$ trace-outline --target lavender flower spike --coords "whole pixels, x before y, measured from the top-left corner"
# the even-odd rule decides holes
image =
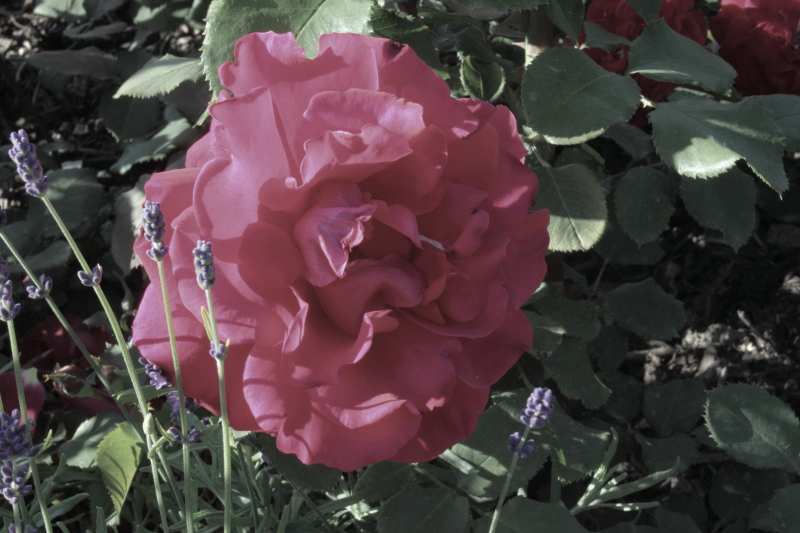
[[[164,245],[163,241],[165,224],[163,215],[161,211],[159,203],[145,201],[142,213],[142,223],[145,239],[151,242],[151,249],[146,252],[150,258],[157,261],[162,260],[168,251],[168,247]]]
[[[42,167],[36,155],[35,145],[29,141],[27,133],[22,129],[17,132],[11,132],[10,139],[13,146],[9,151],[9,155],[16,164],[18,174],[26,184],[26,192],[32,196],[41,197],[46,193],[49,188],[49,182],[47,176],[43,176]]]
[[[524,458],[532,452],[535,443],[533,439],[527,439],[520,447],[521,437],[520,432],[515,432],[509,436],[509,443],[507,447],[509,452],[518,454],[520,459]]]
[[[22,417],[19,410],[15,408],[10,415],[6,413],[0,413],[0,461],[4,461],[16,457],[31,457],[39,452],[39,447],[33,447],[27,437],[27,432],[30,430],[28,424],[22,423]]]
[[[13,320],[19,312],[21,308],[20,304],[14,302],[12,296],[13,287],[11,281],[7,280],[3,285],[0,294],[0,319],[7,322]]]
[[[6,211],[4,210],[0,210],[0,229],[4,228],[7,225],[8,221],[8,216]]]
[[[193,250],[195,271],[196,270],[198,284],[204,290],[209,290],[214,286],[215,280],[215,270],[213,256],[212,246],[210,242],[198,241],[197,247]]]
[[[555,399],[551,390],[547,388],[535,388],[527,401],[525,409],[522,411],[521,422],[533,428],[542,428],[555,407]]]
[[[4,461],[0,470],[0,491],[7,501],[12,505],[17,505],[20,498],[29,494],[32,490],[31,485],[26,485],[25,480],[31,465],[27,463],[16,469],[13,463],[10,459]]]
[[[150,379],[150,384],[156,388],[156,390],[160,390],[164,388],[172,387],[173,385],[161,372],[161,368],[142,357],[138,359],[144,367],[147,374]]]
[[[52,289],[53,284],[52,279],[44,274],[39,276],[39,283],[42,288],[35,286],[27,286],[26,288],[28,295],[30,299],[41,299],[48,295]]]
[[[101,266],[97,264],[92,270],[91,277],[89,273],[83,271],[79,271],[77,274],[81,282],[85,286],[95,286],[101,283],[103,271]]]
[[[171,412],[170,417],[172,422],[176,425],[180,423],[180,415],[179,396],[177,391],[173,391],[168,394],[166,401],[171,405]],[[188,396],[184,396],[184,405],[183,407],[187,413],[192,413],[196,411],[199,406],[195,400]]]

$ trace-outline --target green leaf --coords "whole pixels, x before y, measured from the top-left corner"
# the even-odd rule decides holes
[[[610,433],[590,428],[570,418],[558,404],[543,428],[531,431],[531,437],[536,441],[536,448],[541,447],[551,457],[554,471],[560,481],[565,484],[584,478],[599,467],[610,442]],[[497,395],[492,398],[495,404],[502,408],[514,422],[518,423],[521,411],[531,391],[526,389]]]
[[[621,227],[616,218],[616,210],[610,210],[606,231],[597,243],[594,248],[601,256],[611,264],[628,265],[654,265],[663,257],[664,252],[656,242],[649,242],[639,246]]]
[[[479,416],[477,428],[466,440],[453,446],[450,451],[461,461],[448,460],[448,453],[444,454],[441,458],[455,466],[458,473],[457,488],[478,499],[493,499],[498,498],[508,473],[513,456],[507,449],[508,442],[507,436],[515,432],[522,432],[524,427],[518,419],[512,419],[504,409],[496,405],[491,407]],[[518,461],[510,486],[512,492],[527,485],[529,481],[543,465],[547,456],[547,451],[537,444],[531,454]]]
[[[83,4],[88,16],[93,20],[100,20],[104,14],[119,7],[125,3],[125,0],[83,0]],[[76,0],[75,3],[79,3]]]
[[[66,75],[74,75],[89,76],[101,80],[119,78],[119,65],[116,57],[93,47],[89,47],[79,50],[63,50],[38,52],[28,57],[27,62],[37,68]]]
[[[49,245],[41,252],[25,257],[25,260],[31,270],[35,272],[47,272],[54,268],[66,265],[70,259],[72,254],[72,250],[67,242],[63,240],[58,240]],[[23,272],[22,268],[17,264],[9,265],[8,270],[13,274],[18,274]]]
[[[199,59],[181,58],[166,54],[166,55],[146,65],[125,81],[114,95],[115,99],[125,95],[137,98],[146,98],[169,93],[183,82],[199,80],[204,74]]]
[[[639,526],[635,525],[636,519],[629,522],[624,522],[616,525],[608,529],[603,530],[601,533],[659,533],[656,528],[649,526]]]
[[[564,295],[563,283],[547,283],[541,290],[542,292],[533,304],[533,308],[554,324],[547,328],[556,333],[579,337],[588,342],[600,332],[599,307],[587,300],[571,300]]]
[[[722,231],[725,241],[735,249],[739,248],[749,240],[755,226],[756,187],[751,177],[735,167],[721,175],[707,179],[699,179],[682,177],[680,190],[685,206],[691,215],[704,226]]]
[[[789,479],[786,473],[778,469],[754,469],[740,463],[731,462],[723,465],[715,475],[710,487],[708,495],[709,504],[716,515],[726,522],[739,519],[748,520],[758,506],[769,502],[772,498],[775,491],[789,485]]]
[[[605,196],[600,183],[595,174],[584,165],[568,165],[563,167],[546,167],[538,170],[539,186],[536,205],[539,209],[546,208],[550,210],[550,222],[548,228],[550,239],[549,248],[554,251],[565,251],[588,250],[599,240],[604,231],[608,214],[605,202]]]
[[[631,170],[618,182],[614,195],[617,212],[617,219],[624,230],[640,245],[657,239],[667,225],[674,209],[672,201],[672,188],[670,180],[665,174],[654,169],[646,167],[636,167]]]
[[[383,461],[369,466],[359,478],[355,486],[354,495],[370,503],[386,500],[395,494],[405,485],[413,482],[416,476],[413,465],[388,461]]]
[[[589,353],[596,358],[597,365],[603,370],[616,370],[626,357],[629,347],[628,339],[624,333],[618,328],[611,326],[606,326],[601,329],[599,333],[588,345]]]
[[[712,92],[722,93],[731,87],[736,76],[736,71],[724,60],[693,40],[673,30],[664,19],[660,19],[647,26],[639,37],[630,45],[628,68],[628,74],[640,74],[653,80],[678,84],[695,83]]]
[[[676,432],[689,433],[697,424],[703,415],[706,396],[705,388],[700,381],[686,379],[676,379],[660,385],[649,387],[644,391],[643,412],[644,416],[648,423],[662,436],[668,436]]]
[[[725,450],[737,460],[755,468],[781,468],[791,472],[800,470],[800,423],[791,409],[778,399],[755,385],[735,384],[718,388],[708,393],[708,402],[706,406],[706,422],[714,440]]]
[[[642,448],[644,462],[650,472],[656,472],[669,469],[675,462],[676,458],[680,458],[679,467],[677,473],[685,472],[700,456],[697,443],[690,436],[683,434],[679,434],[666,438],[646,438],[637,435],[637,440]]]
[[[661,0],[628,0],[628,2],[641,17],[648,23],[656,19],[660,12],[661,6]]]
[[[289,481],[300,488],[324,492],[332,489],[341,478],[342,472],[338,469],[325,466],[321,464],[305,465],[293,454],[286,454],[278,450],[275,437],[261,433],[253,433],[251,442],[263,453],[267,456],[277,470]]]
[[[768,114],[762,102],[756,96],[734,104],[720,103],[704,98],[687,97],[678,101],[660,104],[649,116],[653,127],[653,138],[656,149],[662,159],[680,173],[690,177],[705,178],[718,175],[732,167],[740,159],[744,159],[752,170],[771,187],[781,193],[789,187],[783,164],[783,142],[782,135]]]
[[[604,132],[602,136],[611,139],[627,152],[632,157],[634,162],[644,159],[654,151],[654,149],[651,136],[643,131],[639,128],[628,123],[622,122],[612,126]]]
[[[49,518],[53,520],[69,512],[78,504],[89,497],[89,493],[78,493],[66,498],[51,506],[47,510]],[[39,512],[33,516],[33,522],[36,527],[40,528],[44,527],[44,520],[41,513]]]
[[[295,0],[291,2],[265,2],[257,0],[217,0],[211,4],[208,12],[201,60],[206,77],[215,93],[222,88],[216,71],[223,62],[234,60],[233,53],[235,42],[247,33],[273,31],[277,33],[292,32],[297,38],[298,44],[305,48],[307,57],[316,57],[318,37],[323,34],[339,32],[368,33],[370,14],[373,4],[372,0]]]
[[[778,532],[773,522],[772,516],[769,509],[769,503],[765,503],[756,508],[751,515],[748,526],[748,530],[751,529],[761,530],[773,532]]]
[[[467,91],[471,97],[489,102],[493,102],[501,96],[505,85],[505,75],[503,69],[496,63],[484,63],[470,56],[466,56],[461,63],[461,81]]]
[[[800,484],[794,484],[777,491],[771,501],[769,509],[773,524],[779,533],[792,533],[800,522]]]
[[[528,126],[554,144],[575,144],[596,137],[613,124],[628,121],[633,115],[639,104],[640,94],[638,86],[632,78],[609,72],[598,65],[582,51],[574,48],[559,47],[549,49],[536,56],[525,70],[522,87],[522,100],[527,116]]]
[[[150,176],[144,174],[137,182],[135,187],[119,195],[115,202],[115,209],[114,224],[111,236],[111,252],[117,265],[121,268],[123,274],[126,274],[139,263],[132,251],[134,242],[139,232],[138,228],[141,221],[142,206],[145,200],[144,185]]]
[[[104,437],[113,430],[123,419],[120,414],[104,411],[91,418],[82,422],[78,427],[73,437],[59,447],[59,455],[63,457],[67,465],[82,468],[88,468],[94,464],[98,446]]]
[[[644,339],[655,339],[666,340],[678,336],[679,330],[685,323],[686,318],[682,303],[663,291],[652,278],[647,278],[641,282],[625,284],[613,290],[599,295],[603,306],[622,327],[631,331]]]
[[[468,501],[450,489],[439,487],[425,489],[417,485],[407,485],[397,494],[391,498],[382,505],[378,514],[377,527],[378,533],[426,533],[430,532],[445,533],[466,533],[469,527],[470,514]]]
[[[157,98],[149,98],[145,99],[128,97],[124,97],[117,99],[112,98],[112,91],[106,91],[103,95],[99,108],[99,112],[104,124],[117,141],[131,140],[151,132],[158,125],[160,104]]]
[[[618,49],[623,45],[630,45],[631,41],[623,37],[608,31],[598,24],[586,21],[583,26],[586,36],[585,46],[588,48],[600,48],[608,52],[612,52]]]
[[[36,0],[36,6],[33,13],[52,18],[56,18],[63,17],[69,20],[79,19],[86,17],[86,12],[84,8],[84,2],[79,0]]]
[[[200,130],[195,130],[186,119],[180,119],[169,122],[150,139],[134,142],[126,146],[122,156],[110,167],[111,171],[121,174],[128,172],[134,165],[141,162],[162,160],[170,153],[178,148],[186,148],[201,136]]]
[[[449,75],[439,58],[439,53],[434,47],[430,30],[423,24],[417,20],[405,14],[375,6],[371,10],[370,22],[372,27],[372,33],[379,37],[387,38],[393,41],[409,45],[413,48],[416,54],[444,79],[448,79]]]
[[[689,515],[667,511],[663,506],[656,507],[655,516],[659,533],[701,533],[693,519]]]
[[[611,392],[595,374],[589,361],[587,349],[585,343],[579,339],[565,338],[550,358],[546,359],[543,364],[557,384],[562,393],[568,398],[581,401],[586,408],[593,409],[600,407],[607,401]]]
[[[584,19],[584,4],[583,0],[550,0],[547,4],[547,14],[553,24],[561,30],[576,44],[579,40],[579,36]]]
[[[142,449],[137,445],[142,442],[128,422],[122,422],[101,441],[97,449],[96,463],[101,473],[103,481],[112,499],[116,513],[120,514],[142,454]]]
[[[763,95],[758,97],[764,104],[768,113],[785,138],[785,149],[793,151],[800,151],[800,96],[796,95],[782,94],[776,94],[772,95]]]
[[[642,399],[643,385],[634,377],[615,371],[601,373],[600,378],[602,381],[611,391],[608,401],[603,405],[603,409],[612,416],[620,420],[626,420],[631,421],[640,414],[642,407]]]
[[[543,503],[520,496],[516,496],[504,505],[498,521],[496,533],[587,533],[587,531],[563,505],[550,503]],[[478,521],[475,529],[476,533],[488,533],[492,519],[493,513],[489,513]]]
[[[507,10],[516,11],[530,9],[534,9],[538,6],[547,4],[549,0],[458,0],[454,2],[461,6],[477,8],[484,8],[496,10]]]
[[[50,188],[47,195],[67,228],[72,232],[76,232],[78,236],[84,235],[90,228],[85,224],[97,215],[98,206],[102,204],[105,193],[103,186],[95,180],[95,171],[87,169],[66,169],[49,172]],[[28,215],[28,230],[32,238],[37,239],[47,238],[61,235],[61,231],[53,218],[47,210],[44,202],[37,201],[30,204]]]

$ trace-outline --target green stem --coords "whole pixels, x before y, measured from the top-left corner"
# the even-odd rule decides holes
[[[550,503],[558,503],[561,499],[561,483],[559,480],[554,468],[551,465],[551,475],[550,498]]]
[[[21,525],[21,519],[22,521],[20,514],[19,504],[15,504],[14,506],[13,504],[13,511],[16,531],[19,532],[23,531],[23,529]]]
[[[61,312],[52,297],[48,294],[44,298],[51,310],[89,364],[97,377],[106,390],[115,402],[118,408],[131,426],[136,430],[140,432],[140,438],[144,438],[137,424],[134,424],[133,419],[127,407],[113,396],[113,391],[107,377],[103,374],[101,369]],[[0,237],[6,246],[26,273],[37,288],[43,291],[44,289],[35,274],[13,244],[1,230]]]
[[[120,349],[138,401],[142,416],[146,417],[148,409],[141,386],[138,379],[126,341],[112,308],[99,285],[92,286],[107,316]],[[83,269],[87,274],[91,275],[91,269],[68,229],[48,198],[44,196],[42,200],[67,241]],[[168,522],[159,480],[155,458],[150,458],[159,510],[161,515],[162,527],[166,533],[168,529]],[[143,429],[145,436],[145,443],[149,452],[153,442],[145,427]],[[169,468],[168,464],[164,464],[165,469]]]
[[[158,268],[160,284],[163,300],[173,363],[176,389],[178,394],[181,429],[183,456],[184,484],[184,502],[186,525],[186,532],[194,533],[194,516],[190,489],[191,485],[190,480],[191,476],[189,444],[188,439],[188,420],[185,408],[185,398],[183,390],[182,376],[170,303],[163,261],[159,259],[156,261]]]
[[[217,367],[220,395],[220,412],[223,435],[223,468],[224,490],[224,533],[230,533],[231,529],[232,521],[231,466],[230,433],[227,406],[225,379],[224,359],[217,361]],[[216,350],[220,343],[211,291],[205,290],[211,325],[212,341]]]
[[[7,321],[12,354],[17,391],[21,417],[25,424],[30,428],[29,421],[27,414],[27,406],[24,391],[24,386],[22,381],[20,356],[13,319]],[[31,470],[38,499],[44,523],[47,533],[53,533],[53,530],[46,504],[46,496],[40,492],[40,485],[38,473],[38,469],[35,458],[30,459]],[[26,437],[30,442],[31,438],[30,431],[26,429]]]
[[[516,450],[513,455],[511,463],[495,510],[489,530],[489,533],[495,533],[497,529],[502,508],[505,498],[507,495],[519,458],[519,451],[526,441],[532,427],[526,426]]]

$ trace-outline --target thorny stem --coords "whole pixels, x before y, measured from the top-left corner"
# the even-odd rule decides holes
[[[519,458],[519,451],[526,442],[530,432],[531,427],[527,425],[514,452],[510,466],[495,510],[493,516],[491,524],[489,529],[489,533],[496,533],[503,504],[509,490],[510,486]]]

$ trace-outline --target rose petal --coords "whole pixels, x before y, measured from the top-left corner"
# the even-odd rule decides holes
[[[44,388],[38,377],[36,368],[30,368],[26,369],[22,369],[21,376],[26,407],[26,416],[35,422],[44,404],[45,394]],[[19,400],[15,374],[13,371],[0,374],[0,397],[2,400],[3,411],[9,414],[15,409],[19,409],[20,405]],[[31,430],[32,434],[34,430],[32,426]]]
[[[393,456],[388,460],[411,463],[431,461],[455,443],[465,439],[477,427],[478,415],[483,411],[489,396],[489,389],[474,389],[457,379],[452,398],[447,404],[428,413],[422,414],[422,421],[417,435]]]

